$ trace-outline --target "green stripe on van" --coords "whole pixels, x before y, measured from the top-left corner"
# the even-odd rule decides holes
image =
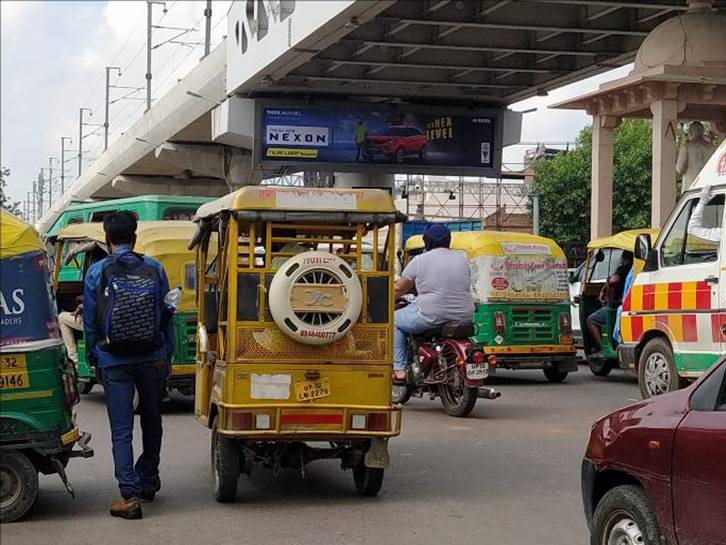
[[[707,353],[679,352],[675,354],[676,366],[679,372],[696,371],[702,372],[707,370],[717,362],[719,358],[719,353]]]

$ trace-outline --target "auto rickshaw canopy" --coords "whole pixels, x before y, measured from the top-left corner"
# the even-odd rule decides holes
[[[451,248],[465,251],[470,258],[487,255],[494,256],[501,256],[513,253],[521,255],[545,255],[559,257],[564,257],[563,251],[553,240],[543,237],[526,233],[499,231],[472,231],[468,232],[451,232]],[[408,252],[424,248],[423,235],[415,235],[407,239],[405,250]]]
[[[627,230],[611,236],[598,238],[591,240],[588,244],[588,249],[595,249],[616,248],[626,251],[633,252],[634,250],[637,237],[642,234],[649,234],[653,242],[657,237],[661,230],[654,228],[644,228],[642,229]]]
[[[0,260],[35,251],[45,251],[45,247],[38,234],[33,227],[3,208],[0,212]]]

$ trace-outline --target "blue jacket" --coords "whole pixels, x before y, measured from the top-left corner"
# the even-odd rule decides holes
[[[83,315],[87,357],[100,368],[126,364],[154,361],[164,361],[170,364],[174,349],[173,321],[169,320],[163,332],[164,336],[164,347],[158,349],[147,354],[123,355],[114,354],[103,350],[98,346],[103,337],[103,333],[98,314],[98,296],[102,271],[109,258],[107,257],[91,265],[86,274],[84,282]],[[167,276],[161,264],[157,260],[143,255],[145,263],[157,269],[161,280],[159,297],[161,301],[169,290],[169,286]],[[122,256],[120,260],[134,260],[138,259],[129,246],[119,246],[113,252],[113,256]]]

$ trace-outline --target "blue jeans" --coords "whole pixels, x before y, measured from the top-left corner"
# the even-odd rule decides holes
[[[167,364],[158,361],[112,366],[101,370],[112,437],[112,451],[115,469],[115,476],[118,482],[122,497],[126,499],[139,496],[143,487],[154,487],[159,477],[160,452],[162,437],[162,403],[166,390]],[[134,420],[133,409],[134,390],[139,393],[143,451],[134,465],[134,458],[132,441]]]
[[[403,370],[407,367],[409,359],[408,350],[409,346],[407,340],[409,334],[419,334],[435,328],[437,325],[426,321],[415,304],[410,304],[394,312],[394,359],[393,364],[394,370]]]

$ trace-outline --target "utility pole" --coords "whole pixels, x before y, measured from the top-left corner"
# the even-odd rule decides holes
[[[65,182],[64,184],[65,176],[65,141],[67,140],[72,143],[71,137],[65,136],[61,136],[61,153],[60,170],[61,192],[61,196],[65,190]]]
[[[211,0],[206,0],[206,7],[204,11],[205,21],[205,31],[204,54],[205,58],[209,54],[210,50],[211,38],[211,30],[212,8],[212,4]]]
[[[43,212],[43,208],[44,202],[43,204],[44,181],[44,168],[41,168],[38,177],[38,188],[37,192],[38,208],[38,217],[42,216]]]
[[[48,161],[49,167],[49,173],[48,196],[48,205],[49,209],[52,205],[53,185],[53,169],[52,162],[54,158],[49,157]]]
[[[110,70],[117,70],[119,78],[121,75],[121,69],[118,67],[107,66],[105,69],[105,105],[104,132],[104,152],[108,149],[109,121],[110,90]]]
[[[83,150],[82,152],[83,134],[83,128],[84,124],[83,119],[83,115],[84,111],[88,111],[90,116],[92,116],[92,111],[90,108],[82,107],[79,110],[79,125],[78,148],[78,177],[80,177],[82,173],[82,158]]]
[[[146,112],[151,108],[151,92],[152,70],[152,24],[153,4],[160,4],[164,6],[163,12],[167,13],[165,2],[154,0],[147,0],[147,62],[146,81],[147,85]]]

